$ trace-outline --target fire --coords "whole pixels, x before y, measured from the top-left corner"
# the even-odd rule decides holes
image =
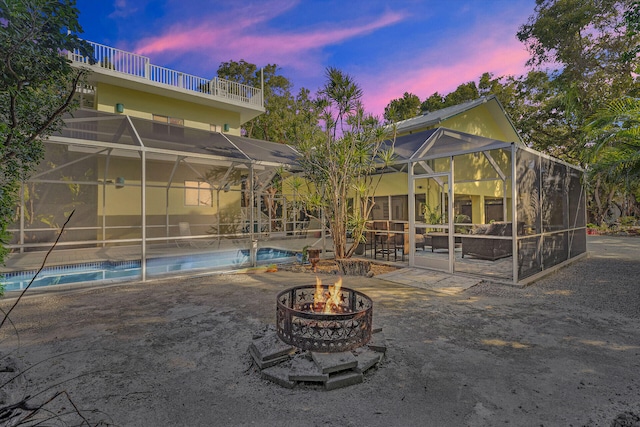
[[[322,284],[321,280],[316,276],[316,286],[314,294],[313,310],[316,312],[321,312],[325,314],[336,313],[340,312],[339,308],[341,300],[341,295],[342,279],[340,278],[332,285],[325,288]]]

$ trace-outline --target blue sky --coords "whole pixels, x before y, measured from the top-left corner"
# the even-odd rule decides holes
[[[394,1],[326,0],[263,0],[257,1],[217,0],[77,0],[84,39],[149,56],[152,63],[206,78],[214,77],[221,62],[243,59],[259,66],[276,63],[297,89],[304,86],[314,93],[323,83],[326,66],[336,67],[353,76],[363,89],[365,109],[381,117],[389,100],[401,97],[407,90],[423,100],[435,92],[446,94],[462,83],[475,80],[486,70],[497,75],[523,75],[528,54],[516,37],[517,30],[533,13],[536,0],[398,0]]]

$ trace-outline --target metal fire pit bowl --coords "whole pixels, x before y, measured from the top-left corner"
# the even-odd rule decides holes
[[[300,349],[321,352],[340,352],[352,350],[367,343],[371,339],[373,303],[371,299],[363,293],[347,288],[341,287],[340,303],[337,309],[338,313],[325,314],[320,312],[324,308],[324,304],[313,311],[316,286],[309,285],[290,288],[278,294],[277,299],[277,334],[281,340]]]

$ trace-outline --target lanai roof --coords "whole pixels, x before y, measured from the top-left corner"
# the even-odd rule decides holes
[[[444,128],[436,128],[401,136],[396,138],[394,150],[398,160],[403,160],[438,157],[491,150],[495,149],[508,147],[512,144],[493,139],[482,137]],[[390,146],[393,141],[387,140],[384,145]]]
[[[119,148],[144,149],[154,151],[222,160],[241,161],[251,161],[273,166],[288,165],[294,164],[299,154],[294,148],[288,145],[221,133],[169,124],[123,115],[90,110],[80,110],[65,118],[65,126],[61,132],[50,137],[50,141],[110,147],[115,146]],[[159,132],[159,126],[164,128]]]

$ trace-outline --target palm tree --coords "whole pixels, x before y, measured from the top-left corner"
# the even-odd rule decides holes
[[[385,132],[376,119],[369,115],[365,114],[361,103],[362,91],[353,78],[339,70],[331,67],[326,70],[327,81],[318,93],[317,108],[324,126],[324,138],[304,140],[298,146],[301,155],[299,162],[303,169],[305,177],[313,184],[314,190],[307,201],[311,211],[323,210],[329,224],[335,247],[335,257],[339,259],[351,257],[366,230],[366,221],[373,205],[372,196],[382,175],[375,173],[380,164],[391,161],[392,150],[385,149],[382,143],[385,137]],[[348,248],[346,238],[349,230],[355,241]],[[353,201],[353,205],[349,205],[350,197]]]
[[[630,215],[636,204],[633,195],[640,186],[640,99],[629,97],[625,97],[612,101],[596,112],[591,118],[586,127],[591,140],[585,152],[589,175],[596,207],[595,211],[596,221],[602,223],[607,212],[612,204],[620,204],[623,215]],[[608,187],[604,205],[598,189]],[[616,203],[616,193],[621,202]]]
[[[587,126],[587,130],[595,137],[592,148],[589,152],[591,162],[603,162],[612,174],[623,173],[628,176],[640,177],[640,99],[625,97],[611,102],[594,114]]]

